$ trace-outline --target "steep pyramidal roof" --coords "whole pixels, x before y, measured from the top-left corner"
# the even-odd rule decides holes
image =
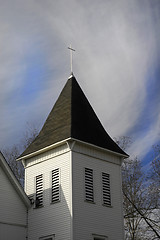
[[[61,93],[53,108],[50,113],[42,129],[39,134],[36,138],[31,144],[23,153],[20,157],[27,155],[49,146],[60,141],[64,140],[68,138],[72,138],[95,145],[102,148],[107,149],[120,154],[127,156],[127,155],[110,137],[106,132],[86,97],[81,89],[74,76],[72,75],[68,80]]]

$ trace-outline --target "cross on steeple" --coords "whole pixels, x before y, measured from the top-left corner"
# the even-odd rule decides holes
[[[72,54],[74,53],[72,52],[76,50],[72,48],[70,44],[70,47],[67,48],[70,50],[70,57],[71,71],[71,75],[73,72],[73,55]]]

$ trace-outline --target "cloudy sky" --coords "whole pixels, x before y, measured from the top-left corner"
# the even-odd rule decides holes
[[[8,147],[19,142],[23,136],[27,121],[41,127],[45,120],[70,74],[70,54],[67,48],[71,43],[76,50],[73,57],[73,71],[76,78],[108,133],[113,137],[124,136],[129,136],[134,140],[128,154],[138,155],[144,164],[148,164],[148,156],[151,156],[151,146],[160,142],[160,34],[160,0],[58,0],[0,0],[0,111],[0,149]]]

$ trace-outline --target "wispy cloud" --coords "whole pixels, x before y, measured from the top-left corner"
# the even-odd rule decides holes
[[[32,0],[24,2],[17,0],[13,1],[5,0],[0,9],[0,27],[1,31],[0,44],[1,53],[0,58],[0,106],[2,114],[0,118],[0,130],[1,134],[0,145],[3,147],[19,139],[26,122],[31,120],[43,122],[66,81],[70,71],[68,46],[71,42],[76,49],[74,56],[74,72],[77,79],[107,131],[112,137],[131,134],[135,140],[131,150],[142,156],[158,140],[160,131],[158,110],[160,106],[158,91],[154,91],[154,101],[148,93],[151,89],[158,89],[158,82],[154,79],[159,79],[160,73],[152,74],[159,67],[160,51],[159,41],[160,31],[160,2],[147,0],[137,1],[118,0],[108,1],[78,1],[74,0],[64,1],[36,1]],[[149,121],[146,121],[146,114],[148,110],[150,115]],[[137,126],[145,124],[145,130]]]

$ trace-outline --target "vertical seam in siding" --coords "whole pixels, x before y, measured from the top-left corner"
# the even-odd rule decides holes
[[[75,239],[73,237],[74,232],[73,234],[73,154],[71,149],[70,154],[70,162],[71,160],[70,165],[70,178],[71,192],[71,240]]]

